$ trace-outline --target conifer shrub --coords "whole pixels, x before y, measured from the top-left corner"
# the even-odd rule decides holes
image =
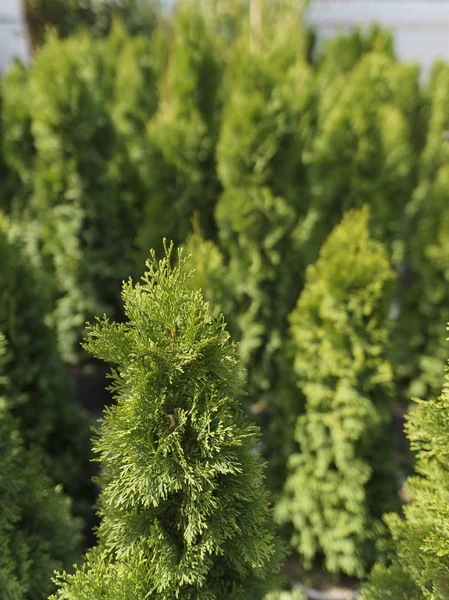
[[[444,367],[447,357],[446,336],[439,323],[449,321],[448,296],[446,281],[449,277],[448,261],[449,255],[449,212],[447,206],[449,195],[449,143],[442,138],[449,127],[449,117],[447,109],[447,99],[449,92],[449,65],[436,65],[426,93],[429,105],[429,115],[426,144],[420,159],[419,181],[407,210],[409,236],[407,258],[408,274],[401,299],[401,311],[395,338],[395,358],[400,385],[406,397],[436,395],[440,389],[444,378]]]
[[[405,486],[409,501],[403,508],[403,514],[391,513],[385,519],[393,540],[393,554],[390,566],[376,565],[362,594],[363,600],[385,600],[392,598],[445,600],[449,594],[448,569],[449,560],[448,509],[449,483],[448,461],[449,455],[449,377],[447,373],[439,398],[425,401],[417,400],[416,410],[409,413],[405,427],[412,451],[416,452],[415,474],[408,479]]]
[[[39,449],[28,450],[21,437],[18,426],[5,407],[9,404],[8,399],[2,395],[8,383],[4,374],[5,350],[5,339],[0,332],[0,498],[0,586],[2,598],[9,600],[45,600],[54,589],[52,578],[55,569],[71,568],[74,561],[80,557],[81,521],[71,515],[70,500],[62,494],[61,486],[55,486],[46,473],[41,463]]]
[[[152,252],[141,284],[124,283],[122,295],[128,320],[123,323],[112,322],[105,317],[89,328],[86,346],[93,355],[114,365],[111,388],[117,401],[116,405],[107,409],[94,445],[103,473],[99,511],[102,521],[98,531],[98,546],[87,554],[85,566],[73,575],[60,575],[60,587],[54,598],[76,600],[138,600],[150,597],[168,600],[175,598],[245,600],[263,598],[277,578],[279,552],[273,529],[260,459],[255,450],[256,428],[246,420],[239,401],[243,376],[236,347],[230,340],[222,317],[212,318],[200,291],[189,290],[181,251],[176,268],[170,265],[172,249],[172,245],[159,263]]]
[[[187,238],[184,245],[186,255],[191,258],[187,263],[186,267],[189,274],[187,285],[193,290],[200,289],[209,305],[209,311],[213,317],[217,317],[222,313],[226,315],[228,329],[233,337],[238,335],[238,328],[233,319],[234,297],[234,292],[231,288],[231,283],[229,273],[224,256],[218,245],[212,241],[205,239],[200,227],[198,219],[194,217],[192,231]]]
[[[56,320],[60,347],[66,361],[73,363],[81,360],[79,345],[86,320],[103,311],[120,318],[120,286],[123,278],[134,272],[138,257],[138,233],[142,219],[143,205],[147,197],[149,176],[145,152],[145,124],[157,107],[156,77],[159,68],[158,43],[139,36],[131,38],[121,24],[116,24],[106,39],[97,40],[84,33],[62,41],[52,35],[37,55],[29,70],[17,68],[7,78],[4,87],[5,110],[3,116],[5,155],[20,184],[17,194],[22,200],[12,199],[21,217],[25,213],[36,221],[36,242],[47,270],[53,274]]]
[[[72,382],[61,361],[54,332],[46,322],[51,305],[46,291],[45,280],[41,279],[39,272],[28,258],[24,250],[23,230],[16,227],[12,221],[0,213],[0,332],[5,336],[8,346],[8,355],[5,368],[9,374],[3,404],[18,421],[21,435],[28,447],[37,447],[42,451],[44,468],[56,484],[62,484],[65,492],[73,498],[75,512],[85,515],[94,499],[94,487],[90,480],[92,472],[90,464],[89,420],[75,400]]]
[[[67,37],[74,34],[81,29],[87,29],[93,36],[103,36],[108,34],[115,18],[122,18],[128,30],[131,34],[143,32],[148,35],[156,25],[159,13],[159,2],[155,0],[149,0],[145,2],[137,0],[24,0],[24,6],[29,35],[33,50],[44,42],[47,29],[51,28],[55,30],[59,37]]]
[[[168,56],[168,64],[160,82],[161,98],[158,113],[148,122],[148,159],[151,169],[150,201],[146,205],[145,225],[141,235],[141,244],[146,250],[150,247],[159,247],[162,235],[183,243],[188,234],[190,219],[197,210],[201,226],[208,238],[215,239],[214,208],[220,188],[215,165],[215,151],[221,103],[219,90],[227,48],[207,18],[207,12],[196,3],[188,0],[182,3],[173,21],[172,42]]]
[[[309,209],[307,239],[304,245],[308,264],[316,260],[320,247],[333,227],[339,222],[345,211],[368,204],[371,208],[372,231],[385,244],[395,267],[404,259],[405,207],[414,189],[418,156],[421,140],[421,98],[418,82],[418,69],[413,65],[403,66],[384,53],[372,52],[363,56],[349,73],[335,78],[321,90],[318,96],[316,135],[307,156],[308,173],[312,196]]]
[[[229,99],[224,110],[217,152],[217,168],[224,190],[217,204],[215,215],[220,243],[227,266],[227,281],[233,295],[232,313],[224,315],[235,324],[240,345],[242,360],[247,372],[248,404],[260,404],[271,417],[271,425],[264,438],[264,446],[269,465],[268,476],[269,486],[273,490],[282,486],[285,461],[290,451],[290,446],[281,451],[279,441],[293,438],[285,432],[287,422],[294,422],[295,401],[291,402],[290,363],[283,350],[288,325],[287,316],[293,308],[303,283],[302,234],[301,228],[308,210],[307,178],[304,168],[304,155],[313,131],[315,86],[313,73],[305,61],[301,36],[288,37],[292,30],[282,28],[283,20],[273,15],[273,23],[264,30],[264,39],[250,46],[244,37],[239,39],[225,81]],[[279,438],[280,431],[270,428],[281,422],[284,431]],[[298,395],[293,389],[293,398]]]
[[[334,230],[322,248],[319,260],[307,269],[305,287],[291,316],[291,347],[297,384],[306,399],[304,413],[297,420],[295,431],[297,450],[289,459],[288,474],[282,497],[277,506],[277,517],[280,523],[289,523],[292,529],[291,545],[309,564],[323,556],[326,569],[331,572],[362,576],[376,558],[376,541],[385,536],[381,515],[389,507],[394,508],[396,500],[395,466],[391,438],[386,430],[392,412],[393,376],[388,357],[388,310],[394,286],[394,279],[384,247],[371,238],[368,227],[369,215],[367,210],[349,212]]]
[[[366,30],[355,28],[349,32],[341,32],[324,41],[318,52],[316,59],[316,65],[320,73],[320,78],[322,82],[330,83],[331,79],[343,74],[348,73],[354,68],[364,55],[374,51],[388,56],[393,60],[395,57],[392,32],[382,29],[376,24]]]
[[[217,167],[220,180],[225,190],[244,187],[265,186],[292,203],[306,203],[306,198],[301,197],[305,178],[303,160],[304,146],[311,135],[313,124],[313,106],[315,102],[313,73],[304,60],[301,43],[292,43],[290,38],[282,44],[275,37],[280,34],[274,26],[267,31],[267,42],[255,49],[248,44],[246,37],[237,40],[229,63],[224,82],[224,89],[228,100],[224,108],[217,151]],[[276,43],[269,44],[273,37]]]
[[[217,153],[217,167],[224,191],[218,202],[215,213],[220,243],[227,261],[235,305],[234,314],[241,333],[240,345],[243,362],[248,371],[248,393],[255,401],[263,402],[263,393],[273,386],[276,376],[275,358],[281,347],[283,335],[287,327],[286,317],[294,306],[302,281],[300,260],[297,251],[295,229],[300,219],[307,212],[307,193],[304,186],[303,151],[313,123],[313,77],[303,58],[300,45],[294,51],[283,41],[283,47],[276,37],[277,31],[274,27],[268,31],[268,39],[278,40],[272,47],[250,48],[244,39],[239,40],[226,85],[230,93],[224,113]]]

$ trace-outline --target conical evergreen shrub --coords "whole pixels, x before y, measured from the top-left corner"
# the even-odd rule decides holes
[[[448,209],[449,189],[449,142],[444,140],[444,134],[449,128],[449,114],[447,108],[447,100],[449,92],[449,65],[436,65],[426,93],[429,105],[429,115],[426,144],[420,160],[419,181],[407,210],[409,237],[407,257],[408,272],[401,300],[401,309],[398,327],[395,337],[395,358],[399,380],[406,397],[436,395],[441,388],[444,377],[444,367],[447,356],[446,334],[439,324],[449,321],[449,298],[446,283],[449,277],[449,213]]]
[[[158,103],[156,80],[159,68],[158,44],[153,48],[153,40],[129,36],[123,26],[117,23],[107,38],[96,40],[84,32],[64,41],[51,36],[37,54],[28,71],[17,67],[6,77],[3,86],[4,101],[3,126],[5,160],[18,181],[17,191],[5,209],[21,216],[28,215],[36,221],[36,241],[45,266],[54,279],[55,312],[59,343],[65,360],[73,363],[81,361],[79,342],[82,338],[86,320],[105,311],[120,319],[120,288],[122,279],[134,272],[138,259],[138,235],[142,220],[143,205],[148,195],[148,164],[146,154],[145,124],[155,111]]]
[[[226,318],[236,324],[243,363],[247,371],[248,404],[260,404],[271,417],[271,426],[266,432],[264,446],[269,466],[268,477],[270,489],[282,486],[286,459],[291,449],[289,445],[282,451],[278,442],[293,438],[286,432],[287,422],[294,422],[294,410],[298,403],[291,400],[289,374],[292,366],[283,351],[288,326],[287,317],[293,308],[303,283],[302,239],[298,229],[308,211],[307,179],[304,169],[304,154],[312,136],[314,116],[314,75],[305,60],[298,11],[292,22],[298,26],[293,38],[291,27],[284,28],[284,20],[290,12],[280,6],[278,15],[268,14],[274,20],[266,24],[263,38],[250,45],[243,35],[238,41],[225,83],[230,95],[224,111],[217,153],[217,167],[224,191],[218,202],[215,214],[221,247],[227,264],[228,288],[232,290],[234,305]],[[272,427],[282,421],[282,432]]]
[[[260,459],[255,451],[256,429],[246,420],[238,398],[243,378],[236,347],[230,340],[222,318],[212,318],[200,292],[188,290],[182,255],[178,253],[178,266],[171,268],[171,246],[161,261],[157,262],[153,251],[141,284],[124,283],[123,298],[128,322],[117,324],[104,317],[89,329],[86,346],[93,355],[115,365],[111,387],[118,404],[107,409],[95,444],[103,474],[103,487],[99,504],[102,521],[98,531],[99,545],[88,554],[85,566],[72,576],[63,575],[56,598],[76,600],[141,600],[145,598],[207,600],[261,600],[276,578],[279,555],[265,489]]]
[[[418,81],[418,69],[413,65],[402,66],[385,53],[371,52],[363,56],[349,73],[336,76],[329,84],[325,77],[318,95],[316,134],[306,157],[307,169],[312,196],[305,231],[304,249],[307,264],[317,259],[319,248],[346,211],[366,204],[370,205],[373,235],[385,244],[395,267],[404,259],[405,208],[416,183],[416,170],[421,140],[421,98]]]
[[[449,566],[449,535],[448,531],[449,515],[448,501],[449,495],[449,376],[447,373],[441,394],[437,399],[424,401],[418,400],[416,409],[409,414],[406,426],[406,432],[412,449],[416,454],[415,475],[408,479],[405,486],[409,501],[403,508],[403,514],[388,514],[385,519],[393,539],[393,559],[389,567],[379,565],[374,568],[362,595],[363,600],[386,600],[390,598],[398,598],[410,600],[444,600],[448,598],[449,590],[448,570]]]
[[[277,507],[277,519],[292,526],[291,546],[310,564],[323,555],[326,569],[331,572],[362,576],[376,558],[376,542],[385,535],[381,517],[386,508],[395,506],[396,498],[395,466],[391,438],[385,430],[392,414],[393,376],[388,357],[388,311],[394,286],[394,279],[384,247],[371,238],[368,227],[369,213],[364,210],[348,213],[323,246],[319,260],[308,268],[305,287],[291,316],[291,349],[298,386],[305,396],[305,413],[298,418],[295,433],[298,449],[289,460],[288,476],[282,497]]]
[[[207,12],[196,2],[187,0],[181,3],[173,22],[173,39],[168,56],[167,68],[160,81],[161,100],[158,112],[148,123],[149,163],[152,169],[149,200],[146,205],[145,227],[141,234],[141,245],[146,249],[159,246],[162,234],[183,243],[188,233],[190,219],[197,209],[204,234],[209,238],[215,238],[215,228],[213,217],[216,199],[220,192],[220,185],[217,177],[215,163],[215,151],[221,107],[220,86],[226,54],[226,46],[221,43],[220,37],[207,18]]]
[[[24,0],[24,7],[29,36],[33,49],[45,42],[47,28],[53,28],[61,38],[73,35],[78,31],[88,29],[94,37],[107,35],[112,27],[115,18],[122,18],[130,34],[143,33],[147,35],[151,33],[158,20],[160,5],[158,1],[141,2],[137,0],[85,0],[81,2],[77,0]]]
[[[212,241],[205,239],[199,225],[198,219],[194,218],[192,231],[186,240],[184,246],[186,255],[191,257],[186,266],[189,277],[186,284],[193,290],[201,290],[205,299],[208,303],[210,312],[213,317],[218,317],[222,312],[227,316],[227,328],[233,336],[238,334],[238,328],[233,321],[234,294],[230,282],[229,271],[225,263],[225,258],[218,245]]]
[[[395,58],[393,42],[393,36],[391,31],[382,29],[376,24],[372,26],[367,30],[363,30],[356,28],[349,32],[345,31],[331,37],[323,42],[318,50],[316,65],[320,73],[320,79],[323,83],[330,84],[333,79],[345,73],[349,73],[357,64],[365,54],[375,51],[390,57],[391,59]]]
[[[53,330],[46,324],[51,306],[44,282],[25,254],[22,240],[23,230],[18,228],[0,212],[0,331],[5,337],[8,344],[8,358],[7,362],[8,382],[3,403],[18,421],[21,434],[28,447],[38,446],[43,454],[44,465],[53,482],[63,485],[64,489],[73,499],[76,512],[84,515],[94,500],[94,487],[91,481],[89,426],[88,419],[76,401],[71,380],[60,359]]]
[[[71,515],[69,499],[62,494],[61,486],[55,486],[46,473],[40,461],[40,449],[27,450],[19,432],[17,424],[5,407],[8,403],[8,398],[3,396],[7,382],[4,376],[5,346],[4,338],[0,332],[0,499],[0,596],[5,600],[45,600],[54,589],[52,577],[56,569],[70,568],[75,560],[80,559],[81,521]]]

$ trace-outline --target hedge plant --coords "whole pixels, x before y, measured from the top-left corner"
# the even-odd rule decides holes
[[[396,501],[395,463],[391,438],[386,429],[392,414],[393,375],[388,356],[388,309],[394,287],[394,279],[384,247],[371,238],[368,227],[369,213],[364,210],[349,212],[331,234],[321,251],[319,260],[307,269],[305,287],[291,316],[291,347],[297,384],[306,399],[304,413],[297,420],[295,431],[296,450],[289,459],[287,481],[277,508],[277,517],[280,523],[289,523],[292,529],[291,545],[304,559],[309,566],[323,555],[326,570],[361,577],[376,558],[376,544],[385,534],[381,516],[389,507],[394,508]]]
[[[408,479],[405,486],[409,501],[403,508],[403,514],[391,513],[385,519],[393,540],[393,555],[390,566],[376,565],[362,594],[363,600],[382,600],[394,597],[412,600],[425,599],[442,600],[448,597],[449,538],[447,527],[448,520],[449,474],[448,466],[449,448],[448,442],[449,402],[448,374],[446,374],[442,390],[439,398],[425,401],[417,400],[416,409],[409,414],[406,426],[406,431],[412,451],[416,452],[415,474]]]
[[[404,260],[405,221],[403,217],[406,205],[416,184],[416,170],[421,139],[420,123],[421,97],[418,82],[418,69],[413,65],[403,66],[384,53],[375,51],[364,55],[349,73],[338,76],[319,90],[318,97],[316,134],[306,160],[312,196],[307,223],[307,242],[304,249],[308,252],[308,262],[314,261],[322,244],[331,230],[340,220],[345,211],[368,204],[371,209],[373,234],[384,243],[396,267]]]
[[[447,110],[447,97],[449,93],[449,65],[437,65],[426,91],[429,107],[429,116],[426,143],[420,161],[419,181],[407,210],[408,230],[407,272],[404,281],[400,317],[396,335],[395,354],[401,386],[406,397],[415,396],[425,397],[430,394],[437,394],[442,384],[444,376],[444,366],[447,358],[446,335],[440,324],[449,321],[448,300],[446,281],[449,277],[448,263],[449,241],[449,213],[447,209],[447,200],[449,196],[449,142],[445,141],[444,135],[449,127],[449,118]]]
[[[94,501],[94,488],[91,482],[89,420],[75,399],[72,381],[61,361],[54,332],[47,323],[51,306],[46,289],[46,282],[26,254],[24,247],[24,230],[0,213],[0,332],[5,336],[8,346],[8,355],[5,368],[8,374],[4,404],[18,421],[21,435],[28,447],[37,447],[42,451],[44,467],[55,484],[62,484],[65,492],[73,498],[75,512],[85,515]]]
[[[288,316],[293,307],[303,283],[303,263],[300,236],[296,234],[297,227],[307,213],[309,197],[304,164],[304,153],[313,132],[315,90],[313,73],[305,61],[301,38],[293,44],[284,29],[285,39],[281,38],[282,26],[274,17],[273,25],[266,24],[263,42],[250,44],[243,35],[237,42],[224,85],[230,96],[224,110],[217,151],[217,168],[224,190],[218,202],[215,213],[220,245],[227,265],[228,289],[232,290],[234,305],[227,318],[233,321],[238,332],[243,363],[247,370],[248,404],[260,404],[272,417],[280,410],[287,421],[292,408],[290,401],[289,363],[283,352]],[[279,449],[279,431],[268,431],[263,442],[269,461],[269,485],[273,490],[281,484],[286,457]]]
[[[138,237],[144,203],[148,193],[148,167],[146,161],[145,124],[156,109],[158,102],[156,79],[161,68],[159,53],[163,51],[163,37],[147,40],[139,36],[131,38],[121,24],[117,24],[106,39],[96,40],[84,33],[62,41],[52,35],[37,55],[28,71],[16,67],[4,80],[3,145],[8,166],[18,179],[17,191],[7,210],[21,217],[25,215],[35,220],[36,245],[43,258],[45,269],[53,275],[56,319],[60,346],[65,360],[74,363],[81,360],[79,345],[86,320],[103,310],[120,318],[120,281],[134,271],[139,255]]]
[[[220,85],[227,49],[207,18],[207,13],[195,3],[187,1],[182,3],[172,24],[172,40],[166,69],[160,81],[161,100],[158,112],[149,122],[147,127],[149,150],[148,160],[152,170],[149,201],[146,205],[145,227],[141,235],[142,245],[147,253],[149,247],[159,247],[162,235],[182,243],[188,234],[190,219],[197,210],[201,226],[208,238],[215,238],[214,209],[220,187],[217,177],[214,159],[221,105]]]
[[[168,600],[173,598],[246,600],[262,598],[275,582],[279,557],[278,545],[274,535],[260,458],[255,451],[257,429],[246,420],[239,401],[243,377],[236,346],[230,341],[222,317],[212,318],[201,293],[188,289],[183,256],[178,252],[178,266],[172,267],[171,245],[159,263],[152,252],[141,284],[125,283],[122,294],[128,321],[116,324],[105,317],[89,327],[86,346],[95,356],[113,364],[111,389],[118,403],[107,410],[95,442],[95,449],[102,468],[102,491],[99,504],[101,523],[98,532],[98,546],[88,553],[84,567],[72,575],[60,575],[60,587],[55,599],[139,600],[150,596]]]
[[[101,37],[108,34],[112,26],[114,19],[121,18],[131,34],[141,33],[150,34],[156,25],[159,15],[160,3],[156,0],[150,0],[143,2],[135,0],[24,0],[25,16],[31,45],[34,50],[45,41],[48,28],[56,31],[59,37],[68,37],[85,28],[92,35]]]
[[[19,431],[18,425],[6,408],[9,404],[8,397],[3,395],[9,391],[5,374],[5,339],[0,332],[0,498],[0,585],[2,596],[10,600],[45,600],[54,589],[52,578],[55,569],[69,568],[80,557],[81,521],[71,515],[70,501],[62,492],[61,486],[56,486],[47,475],[40,459],[39,448],[27,449]]]
[[[356,28],[349,32],[343,31],[323,41],[317,49],[316,66],[320,73],[320,78],[328,84],[330,83],[332,79],[346,73],[350,73],[364,55],[368,54],[374,51],[385,55],[394,60],[395,56],[393,42],[393,37],[391,31],[382,29],[376,23],[367,30]]]

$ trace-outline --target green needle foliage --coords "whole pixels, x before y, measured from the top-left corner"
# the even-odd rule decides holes
[[[25,254],[23,240],[24,230],[18,228],[0,212],[0,332],[5,336],[8,346],[6,399],[3,403],[19,422],[20,431],[27,445],[39,447],[43,454],[44,466],[54,482],[63,485],[65,491],[73,498],[75,511],[83,515],[94,501],[94,487],[91,482],[89,420],[76,401],[72,384],[58,353],[56,337],[46,322],[50,308],[50,304],[44,282]]]
[[[220,185],[217,177],[214,157],[221,106],[219,91],[227,48],[220,41],[220,37],[208,21],[206,12],[199,7],[197,2],[183,1],[173,21],[173,40],[168,58],[168,66],[160,82],[161,100],[158,112],[148,123],[149,163],[152,169],[152,179],[150,187],[150,200],[146,206],[146,226],[141,235],[142,244],[146,252],[149,247],[159,247],[162,235],[183,242],[188,233],[190,219],[198,209],[201,225],[208,238],[215,238],[215,229],[213,218],[215,203],[220,191]]]
[[[148,35],[156,25],[160,3],[156,0],[148,0],[144,2],[136,0],[24,0],[24,5],[29,34],[33,48],[45,42],[47,28],[54,28],[60,37],[66,37],[74,34],[81,29],[88,29],[93,36],[103,36],[108,34],[115,18],[120,17],[124,22],[129,32],[133,34],[140,32]]]
[[[209,311],[213,317],[217,317],[223,312],[227,317],[227,327],[233,335],[237,335],[238,329],[233,320],[234,295],[230,285],[229,270],[226,265],[223,254],[214,242],[205,239],[199,225],[198,219],[195,217],[193,221],[193,228],[184,245],[186,255],[193,257],[187,264],[187,270],[190,274],[186,284],[193,290],[200,289],[209,305]],[[194,265],[194,270],[190,269]]]
[[[372,52],[363,56],[349,73],[343,73],[328,82],[324,75],[318,97],[316,134],[307,155],[308,173],[312,196],[308,217],[308,239],[305,247],[308,252],[308,262],[315,260],[322,243],[347,210],[368,204],[371,209],[372,228],[375,237],[385,243],[395,265],[404,259],[404,210],[414,188],[420,138],[420,118],[421,100],[418,82],[418,69],[413,66],[402,66],[384,53]]]
[[[291,346],[297,383],[306,398],[305,413],[297,419],[295,438],[300,450],[289,459],[289,472],[283,496],[277,507],[278,521],[293,525],[292,545],[309,563],[323,554],[327,571],[362,576],[376,557],[376,541],[385,534],[381,518],[384,510],[395,507],[396,490],[394,458],[386,426],[391,418],[391,401],[393,393],[392,370],[387,358],[388,338],[387,317],[395,280],[384,247],[370,237],[368,226],[369,215],[367,209],[348,213],[324,245],[317,263],[307,269],[306,285],[291,316]]]
[[[261,599],[277,580],[279,552],[273,529],[260,459],[255,450],[257,429],[246,420],[239,401],[243,377],[236,346],[231,342],[222,317],[212,318],[200,291],[189,290],[182,253],[178,252],[178,266],[171,268],[172,245],[159,263],[152,252],[141,284],[125,283],[122,294],[128,321],[120,324],[110,321],[105,317],[89,328],[86,347],[96,357],[114,364],[111,389],[117,401],[114,407],[108,409],[94,446],[103,471],[103,489],[99,504],[102,521],[98,531],[99,546],[88,553],[86,565],[73,576],[64,574],[60,577],[61,587],[55,598],[70,600],[141,600],[145,599],[236,600]]]
[[[62,41],[52,35],[37,54],[28,71],[16,65],[3,82],[3,146],[7,165],[17,180],[17,190],[9,203],[4,202],[5,210],[19,216],[29,215],[35,220],[37,241],[46,270],[53,275],[56,319],[59,343],[65,361],[74,363],[82,359],[79,344],[84,333],[85,322],[96,314],[107,312],[117,318],[121,317],[120,293],[121,281],[135,271],[138,257],[138,234],[142,220],[143,205],[148,193],[148,166],[145,153],[145,124],[155,111],[158,103],[156,80],[160,68],[159,55],[161,40],[129,36],[123,26],[117,23],[106,38],[97,40],[84,33]]]
[[[314,77],[304,58],[301,40],[292,44],[289,31],[273,17],[273,23],[264,30],[266,37],[251,45],[244,37],[238,41],[226,83],[230,98],[224,110],[217,153],[217,169],[225,190],[218,202],[215,214],[221,246],[228,266],[228,287],[235,297],[232,313],[225,315],[237,325],[243,363],[248,373],[247,389],[250,403],[258,403],[271,413],[273,424],[282,422],[284,430],[288,414],[292,408],[287,375],[290,365],[283,352],[288,325],[287,317],[293,308],[303,283],[302,243],[297,229],[308,210],[308,196],[303,155],[312,131],[314,114]],[[282,465],[286,459],[285,453],[279,451],[279,431],[275,428],[267,433],[265,444],[270,467],[269,484],[272,489],[282,484]],[[299,27],[298,17],[291,22]],[[287,433],[281,439],[292,439]]]
[[[0,595],[6,600],[45,600],[54,589],[51,579],[56,569],[69,568],[80,557],[81,521],[71,516],[70,500],[62,494],[61,486],[55,486],[42,467],[38,448],[27,450],[19,432],[17,424],[5,407],[9,404],[7,397],[2,397],[8,382],[3,375],[5,358],[5,340],[0,332],[0,499]]]
[[[394,513],[387,515],[385,519],[393,538],[394,556],[391,567],[376,566],[363,593],[363,600],[386,600],[390,598],[400,598],[406,600],[446,600],[449,594],[449,535],[447,525],[449,521],[449,443],[449,376],[447,373],[441,394],[438,399],[425,401],[418,400],[416,410],[409,415],[406,427],[406,432],[412,450],[416,452],[415,475],[409,478],[405,486],[410,502],[404,506],[402,516]]]
[[[449,321],[449,297],[447,283],[449,276],[449,142],[444,140],[444,134],[449,128],[449,115],[447,109],[447,100],[449,93],[449,65],[436,65],[427,93],[429,101],[429,118],[426,144],[421,157],[419,183],[408,208],[409,229],[408,262],[410,273],[406,282],[407,286],[402,297],[400,319],[396,336],[395,357],[400,384],[405,391],[406,397],[436,395],[440,389],[444,378],[444,367],[447,357],[446,334],[439,324]]]
[[[375,51],[386,55],[393,59],[395,59],[392,33],[387,30],[380,29],[378,25],[374,25],[367,31],[356,28],[350,32],[340,33],[324,41],[319,49],[317,61],[317,67],[320,73],[320,79],[325,81],[329,84],[331,80],[341,74],[348,73],[352,70],[365,54]]]

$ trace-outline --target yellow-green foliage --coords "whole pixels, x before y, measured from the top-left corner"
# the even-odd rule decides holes
[[[415,410],[411,412],[406,425],[406,432],[412,450],[416,452],[415,475],[409,478],[405,487],[410,500],[403,508],[403,515],[389,514],[385,519],[393,539],[395,555],[391,567],[376,566],[362,596],[364,600],[386,600],[390,598],[429,600],[444,600],[448,598],[449,538],[448,528],[449,516],[448,500],[449,496],[449,376],[446,375],[441,395],[435,400],[419,401]]]
[[[400,65],[387,55],[373,51],[363,56],[349,73],[339,75],[319,90],[318,103],[317,132],[307,157],[308,171],[312,196],[308,218],[310,231],[308,249],[310,260],[315,260],[320,245],[345,211],[368,204],[371,210],[372,228],[375,236],[385,242],[395,265],[403,259],[404,210],[413,190],[417,159],[416,147],[417,143],[420,103],[417,67]]]
[[[3,83],[4,108],[3,122],[5,162],[18,181],[16,196],[8,204],[8,210],[35,218],[37,242],[47,268],[53,275],[59,343],[65,359],[75,363],[79,358],[79,344],[86,320],[94,315],[106,311],[120,318],[119,298],[121,281],[135,271],[138,232],[142,221],[142,211],[148,188],[148,170],[145,163],[144,125],[157,107],[156,75],[159,67],[153,52],[152,41],[139,37],[130,38],[122,26],[117,24],[106,39],[97,40],[85,33],[61,41],[52,35],[38,53],[28,71],[15,67]]]
[[[0,212],[0,333],[4,335],[8,344],[8,353],[6,365],[8,380],[3,403],[18,421],[21,434],[28,447],[38,447],[42,452],[44,466],[54,482],[63,485],[64,489],[73,499],[76,512],[85,515],[94,499],[94,487],[90,479],[92,472],[89,462],[90,455],[89,420],[76,401],[72,383],[58,353],[56,335],[47,323],[51,307],[44,280],[25,252],[23,239],[25,230],[16,226]]]
[[[94,356],[114,365],[111,388],[117,401],[115,406],[107,410],[94,446],[102,466],[102,491],[99,504],[102,521],[98,531],[99,546],[88,554],[85,566],[72,576],[63,575],[57,598],[75,600],[143,600],[152,596],[161,600],[211,600],[216,597],[231,600],[260,600],[277,582],[279,551],[263,479],[261,459],[255,451],[257,429],[246,420],[239,399],[243,377],[236,346],[231,342],[222,317],[212,318],[200,291],[189,290],[182,254],[178,253],[178,265],[171,267],[171,247],[159,263],[151,253],[142,284],[124,284],[123,298],[128,321],[120,324],[110,321],[105,317],[90,327],[86,345]]]
[[[217,245],[213,242],[204,238],[199,226],[198,221],[195,217],[193,224],[193,230],[186,240],[185,246],[186,256],[192,256],[192,260],[188,262],[187,266],[190,276],[187,282],[191,289],[201,289],[206,300],[209,304],[209,310],[214,317],[218,317],[222,313],[230,316],[232,322],[227,324],[232,330],[233,302],[233,292],[230,288],[229,277],[229,271],[225,264],[223,255]]]
[[[369,213],[364,210],[348,213],[323,246],[318,262],[307,269],[305,287],[291,316],[291,347],[297,384],[305,398],[305,412],[297,420],[295,436],[298,451],[290,457],[287,480],[283,495],[277,507],[278,520],[293,526],[292,547],[303,556],[308,564],[323,554],[328,571],[361,576],[376,557],[376,544],[385,534],[381,516],[385,509],[395,505],[395,471],[391,440],[385,430],[392,413],[393,378],[391,366],[387,358],[388,342],[387,314],[395,281],[384,247],[371,238],[368,227]]]
[[[320,79],[329,83],[334,78],[343,73],[347,73],[352,70],[365,54],[375,51],[387,55],[394,60],[393,38],[392,33],[387,30],[380,29],[378,25],[373,25],[370,29],[366,31],[356,28],[349,32],[343,32],[329,38],[322,43],[318,51],[317,66],[320,73]]]
[[[145,229],[141,235],[146,248],[159,245],[163,236],[182,242],[188,233],[190,219],[196,210],[207,237],[215,237],[213,214],[216,199],[220,191],[215,165],[215,149],[221,105],[219,90],[227,49],[220,41],[220,37],[206,17],[206,12],[198,7],[197,3],[183,2],[173,23],[172,39],[167,68],[160,81],[161,100],[158,112],[148,123],[149,162],[152,172],[149,201],[146,206]]]
[[[54,588],[51,580],[55,569],[70,568],[75,560],[80,559],[81,522],[71,516],[70,500],[63,495],[61,485],[55,486],[43,467],[39,450],[35,447],[31,450],[27,449],[19,432],[18,424],[11,416],[7,408],[9,404],[8,394],[8,379],[5,375],[5,363],[9,357],[5,353],[5,339],[0,331],[0,536],[0,594],[6,600],[45,600]]]
[[[449,65],[437,65],[427,91],[430,112],[428,126],[426,144],[421,157],[419,183],[415,191],[407,213],[410,231],[407,258],[409,271],[401,303],[402,307],[396,342],[396,360],[399,364],[398,375],[408,396],[437,394],[444,377],[444,367],[447,357],[446,334],[440,323],[449,322],[449,297],[447,284],[449,276],[449,142],[442,139],[449,126],[448,98],[449,94]]]

